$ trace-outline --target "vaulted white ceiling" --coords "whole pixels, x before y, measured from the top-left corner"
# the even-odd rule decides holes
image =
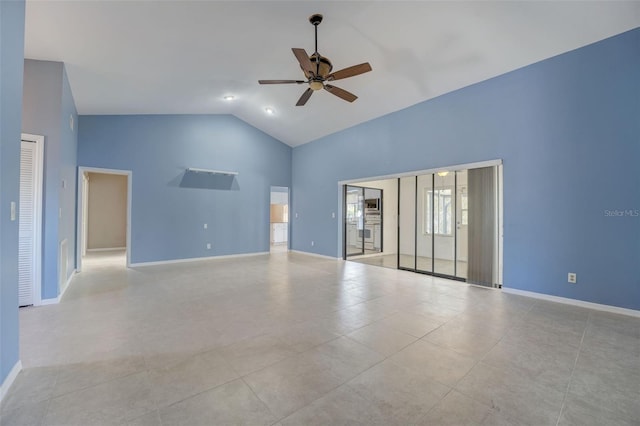
[[[601,1],[438,1],[111,1],[27,1],[25,53],[26,58],[64,61],[79,114],[232,114],[293,147],[440,95],[640,26],[640,2]],[[335,70],[368,60],[374,71],[334,83],[360,96],[352,105],[324,91],[314,94],[304,108],[294,105],[306,87],[301,85],[258,85],[257,79],[300,79],[304,76],[290,48],[299,47],[314,52],[313,26],[307,20],[313,12],[325,15],[319,30],[319,52],[332,60]],[[272,116],[264,113],[267,106],[276,110]],[[222,98],[229,94],[236,96],[230,103]]]

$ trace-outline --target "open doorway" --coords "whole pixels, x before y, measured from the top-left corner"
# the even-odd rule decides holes
[[[289,211],[289,187],[272,186],[270,196],[270,252],[288,252],[288,233]]]
[[[83,261],[89,260],[98,262],[102,259],[111,263],[115,262],[130,266],[130,259],[131,187],[131,172],[122,170],[88,168],[80,166],[78,178],[78,229],[77,270],[81,271]]]

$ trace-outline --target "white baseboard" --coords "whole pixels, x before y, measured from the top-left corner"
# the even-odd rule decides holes
[[[640,311],[636,310],[601,304],[574,299],[556,296],[516,289],[503,287],[502,292],[518,295],[549,301],[587,308],[602,311],[636,317],[640,317]]]
[[[180,259],[169,260],[161,261],[141,262],[137,263],[131,263],[128,267],[141,267],[163,265],[181,263],[195,262],[211,260],[216,260],[238,258],[249,257],[253,257],[263,255],[268,255],[270,252],[256,252],[252,253],[236,254],[230,255],[226,255],[203,257]]]
[[[42,299],[40,303],[41,306],[55,304],[59,303],[60,299],[60,296],[59,296],[55,298],[46,299]]]
[[[77,272],[77,271],[78,270],[74,269],[71,274],[61,288],[60,293],[56,298],[44,299],[40,300],[40,305],[47,305],[58,304],[71,283]]]
[[[340,258],[334,257],[308,252],[296,250],[289,250],[290,252],[305,255],[321,258],[325,259],[338,260],[343,260]]]
[[[62,299],[62,297],[68,288],[72,281],[74,277],[77,272],[76,269],[74,269],[61,289],[60,293],[58,297],[58,301]]]
[[[126,250],[126,247],[116,247],[112,248],[98,248],[88,249],[85,251],[90,252],[99,252],[118,251],[122,251]]]
[[[22,369],[22,365],[20,360],[18,360],[13,367],[3,382],[0,387],[0,402],[3,400],[17,376]]]

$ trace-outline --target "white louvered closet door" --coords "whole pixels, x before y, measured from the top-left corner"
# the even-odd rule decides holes
[[[34,294],[35,266],[34,262],[35,246],[35,199],[36,189],[35,185],[36,167],[36,143],[22,140],[21,145],[20,178],[19,228],[19,246],[18,269],[19,299],[19,306],[25,306],[34,304]]]

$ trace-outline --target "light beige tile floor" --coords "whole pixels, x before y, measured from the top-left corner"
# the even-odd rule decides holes
[[[20,310],[21,359],[24,367],[1,404],[0,425],[331,425],[640,425],[640,319],[545,302],[409,272],[284,252],[247,258],[215,260],[130,269],[125,268],[122,254],[105,253],[85,259],[84,271],[76,276],[60,304]]]
[[[458,261],[454,269],[454,261],[442,259],[435,259],[435,263],[431,257],[403,255],[400,255],[400,264],[403,268],[410,269],[416,269],[425,272],[434,272],[441,274],[463,278],[467,278],[467,262],[463,261]],[[397,269],[398,265],[398,258],[397,254],[375,254],[367,252],[363,255],[352,255],[349,260],[355,262],[388,268]]]

